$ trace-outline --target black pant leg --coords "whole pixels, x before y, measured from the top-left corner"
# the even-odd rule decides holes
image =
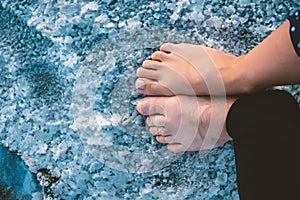
[[[300,113],[298,104],[288,92],[279,91],[268,91],[244,96],[234,103],[229,112],[227,119],[227,129],[234,142],[238,183],[238,187],[241,200],[285,200],[300,199],[300,118]]]

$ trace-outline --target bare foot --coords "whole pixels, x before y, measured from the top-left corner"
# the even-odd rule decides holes
[[[229,54],[226,54],[218,50],[198,45],[184,44],[173,44],[167,43],[161,46],[160,51],[153,53],[152,60],[145,60],[142,67],[137,69],[137,76],[136,87],[139,92],[149,95],[171,96],[176,95],[196,95],[217,94],[224,94],[225,91],[223,81],[225,74],[223,74],[223,70],[234,66],[234,64],[238,59],[237,57]],[[226,81],[230,83],[231,79],[226,77]]]
[[[150,128],[150,133],[153,134],[159,143],[167,144],[169,150],[173,152],[194,151],[205,150],[222,145],[231,139],[226,131],[225,122],[228,111],[235,99],[228,99],[224,101],[214,100],[216,109],[219,110],[220,106],[225,108],[223,113],[218,111],[212,118],[213,106],[210,99],[205,97],[175,96],[170,97],[148,97],[140,101],[137,106],[137,110],[143,115],[147,116],[147,123]],[[217,105],[223,102],[227,105]],[[213,123],[215,127],[210,127]]]

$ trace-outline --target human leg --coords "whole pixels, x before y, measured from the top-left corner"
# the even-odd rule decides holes
[[[268,91],[244,96],[237,100],[230,109],[227,119],[227,129],[234,142],[234,147],[236,158],[238,185],[241,200],[256,200],[299,199],[300,161],[299,155],[300,133],[300,113],[298,104],[290,95],[282,91]]]

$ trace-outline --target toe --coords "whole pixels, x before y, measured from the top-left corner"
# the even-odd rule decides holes
[[[152,135],[157,136],[155,135],[160,135],[158,132],[158,128],[156,127],[150,127],[149,131]]]
[[[135,86],[137,90],[141,93],[148,95],[153,95],[168,96],[172,96],[174,95],[172,91],[168,88],[163,86],[160,84],[155,80],[153,80],[145,78],[138,78],[136,81]]]
[[[161,66],[161,62],[154,60],[145,60],[142,65],[143,68],[149,69],[156,70]]]
[[[148,102],[149,100],[150,102],[150,98],[148,97],[149,98],[145,98],[139,101],[136,106],[137,111],[141,114],[145,116],[148,116],[149,114],[149,110],[148,112],[149,108],[148,107],[150,106]]]
[[[159,79],[159,75],[157,71],[149,69],[146,69],[142,67],[140,67],[138,68],[136,73],[137,77],[141,78],[145,78],[153,80],[157,80],[158,77]]]
[[[158,142],[163,144],[167,144],[167,142],[164,136],[156,136],[157,143]]]
[[[156,115],[152,115],[148,117],[146,121],[147,125],[151,127],[154,126],[159,127],[163,127],[165,126],[165,122],[166,120],[164,116],[163,115],[159,115],[155,114]],[[152,110],[156,110],[158,109],[154,107],[154,109]],[[158,111],[153,111],[155,112],[156,112]],[[150,112],[151,114],[151,111]]]
[[[156,136],[156,140],[160,143],[165,144],[176,143],[173,141],[173,137],[171,136]]]
[[[147,116],[156,115],[162,115],[164,114],[163,101],[162,103],[158,96],[156,99],[155,97],[148,97],[143,99],[138,102],[137,107],[138,112],[139,112],[143,115]]]
[[[149,130],[152,135],[156,136],[169,136],[167,135],[166,135],[165,130],[165,128],[163,127],[159,127],[153,126],[152,128],[151,126]]]
[[[185,147],[181,144],[168,144],[167,147],[169,151],[176,153],[184,152],[185,151]]]
[[[160,62],[167,60],[168,58],[168,54],[162,51],[157,51],[153,53],[151,57],[153,61],[154,60],[157,61],[162,61]]]
[[[142,78],[138,78],[135,83],[135,87],[137,90],[141,90],[145,89],[147,82],[148,84],[150,80],[149,80]]]

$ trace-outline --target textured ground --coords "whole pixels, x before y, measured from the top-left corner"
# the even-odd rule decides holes
[[[1,0],[0,7],[0,104],[0,138],[1,144],[18,153],[31,171],[36,174],[39,182],[44,188],[44,199],[197,199],[204,200],[231,199],[238,200],[233,152],[231,143],[211,152],[206,156],[196,153],[186,153],[182,155],[174,155],[168,152],[145,132],[144,119],[136,113],[134,106],[136,102],[142,96],[133,91],[134,71],[136,67],[164,42],[187,42],[206,45],[238,55],[245,53],[251,49],[287,18],[288,14],[297,6],[293,1],[221,0],[142,1],[124,0],[120,1],[110,0],[95,1],[81,0],[22,0],[17,1]],[[298,85],[286,88],[300,101]]]

